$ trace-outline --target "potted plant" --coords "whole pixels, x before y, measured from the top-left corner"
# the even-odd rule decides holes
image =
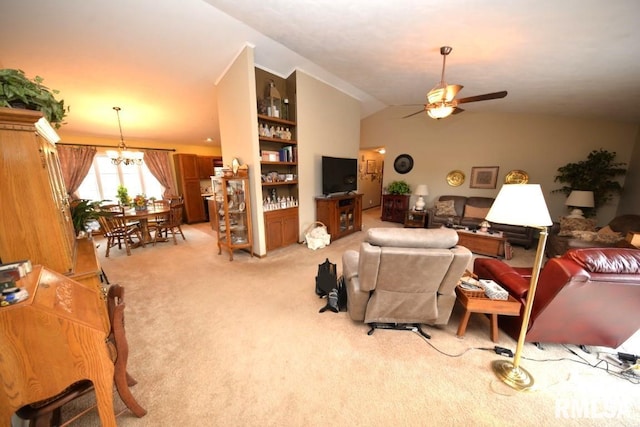
[[[619,194],[622,190],[622,186],[614,178],[626,175],[625,163],[615,162],[616,153],[601,149],[591,151],[586,160],[575,163],[569,163],[557,169],[559,174],[555,176],[554,181],[566,184],[561,188],[552,191],[555,193],[562,193],[568,196],[572,190],[592,191],[594,196],[594,209],[584,209],[586,216],[592,216],[598,208],[608,202],[612,198],[614,194]]]
[[[130,197],[129,197],[127,188],[121,185],[120,184],[117,188],[117,198],[121,206],[129,206],[131,202]]]
[[[74,201],[70,204],[70,208],[74,229],[77,235],[81,235],[82,233],[87,231],[86,228],[87,224],[92,221],[98,220],[99,217],[111,215],[113,213],[106,211],[102,211],[100,208],[100,204],[104,201],[93,201],[85,199],[79,199]]]
[[[134,197],[133,201],[134,209],[138,211],[142,211],[147,210],[147,205],[148,201],[145,195],[143,194],[139,194]]]
[[[401,180],[402,181],[394,181],[390,183],[387,187],[387,192],[390,194],[397,195],[401,195],[410,194],[411,190],[410,191],[410,187],[405,181]]]
[[[42,77],[37,76],[33,79],[29,79],[22,70],[14,69],[0,69],[0,107],[21,108],[40,111],[44,116],[54,127],[59,128],[63,122],[69,108],[64,106],[64,100],[56,100],[54,95],[60,92],[56,90],[51,90],[44,86]]]

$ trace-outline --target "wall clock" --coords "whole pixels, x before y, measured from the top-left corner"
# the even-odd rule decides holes
[[[405,174],[412,170],[413,166],[413,159],[410,155],[406,154],[398,155],[394,161],[394,167],[395,171],[401,174]]]

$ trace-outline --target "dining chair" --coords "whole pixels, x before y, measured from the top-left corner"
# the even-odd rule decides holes
[[[107,216],[99,217],[100,224],[103,231],[103,235],[107,238],[106,251],[105,257],[109,257],[110,249],[111,248],[117,245],[119,249],[122,249],[122,244],[124,243],[127,255],[131,255],[131,248],[135,243],[131,237],[136,236],[139,242],[144,248],[145,244],[140,228],[137,224],[128,224],[124,218],[116,215],[112,216]]]
[[[186,240],[186,239],[181,228],[183,215],[183,210],[184,204],[179,202],[171,204],[168,219],[158,224],[155,229],[156,231],[154,235],[153,246],[161,235],[162,236],[163,232],[168,239],[169,231],[172,235],[174,245],[177,245],[176,232],[179,232],[183,239]]]
[[[128,409],[138,418],[143,417],[148,412],[136,400],[129,388],[138,382],[127,372],[127,365],[129,349],[124,326],[124,288],[116,283],[108,287],[107,296],[107,309],[110,325],[110,332],[106,340],[108,346],[112,347],[114,358],[114,382],[119,396]],[[83,410],[62,424],[61,408],[68,403],[94,390],[93,384],[88,380],[81,380],[68,387],[60,393],[45,400],[26,405],[16,411],[16,415],[23,420],[28,420],[28,427],[44,427],[68,425],[95,408],[95,404]]]

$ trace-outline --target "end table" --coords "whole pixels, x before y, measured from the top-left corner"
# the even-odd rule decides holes
[[[404,228],[424,228],[427,221],[427,216],[428,214],[426,210],[420,211],[412,210],[408,210],[405,215]]]

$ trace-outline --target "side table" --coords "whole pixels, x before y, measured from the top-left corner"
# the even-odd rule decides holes
[[[463,317],[460,322],[457,332],[457,337],[463,337],[466,331],[466,329],[471,313],[481,313],[490,314],[491,320],[491,326],[490,335],[493,342],[498,342],[498,332],[497,315],[508,315],[515,316],[519,315],[522,304],[510,295],[507,300],[495,300],[488,298],[482,294],[478,295],[467,291],[457,286],[455,290],[459,301],[465,310]]]
[[[420,211],[412,210],[408,210],[405,215],[404,228],[424,228],[427,222],[428,214],[426,210]]]

